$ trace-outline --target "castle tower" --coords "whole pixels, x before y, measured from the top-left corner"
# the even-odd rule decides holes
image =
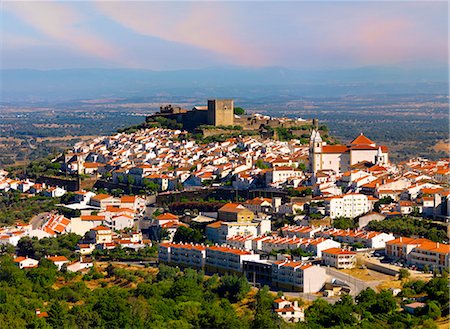
[[[318,130],[318,129],[319,123],[318,125],[318,120],[319,119],[315,118],[313,120],[312,119],[313,129]]]
[[[234,101],[231,99],[214,99],[212,100],[208,100],[208,109],[207,113],[208,119],[208,124],[216,126],[230,126],[234,125]]]
[[[322,140],[319,131],[313,130],[310,139],[309,152],[309,156],[310,168],[311,172],[315,173],[320,170],[321,170],[321,166]]]

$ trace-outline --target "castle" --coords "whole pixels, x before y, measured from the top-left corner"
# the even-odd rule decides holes
[[[287,118],[277,118],[259,114],[247,115],[234,115],[234,99],[211,99],[207,101],[207,106],[194,106],[191,111],[180,107],[171,105],[161,106],[159,112],[149,116],[146,121],[159,117],[163,117],[172,120],[174,120],[183,125],[183,129],[190,131],[200,128],[204,125],[218,127],[217,131],[222,127],[240,126],[242,130],[253,131],[263,131],[268,128],[273,129],[279,127],[289,128],[309,125],[313,124],[312,120],[295,119]],[[209,131],[208,134],[215,134],[215,131]],[[317,119],[315,124],[317,125]]]
[[[327,145],[323,142],[319,132],[314,129],[310,137],[309,156],[310,169],[314,174],[322,170],[332,170],[337,173],[342,173],[348,171],[352,165],[365,161],[380,165],[384,165],[388,163],[388,150],[386,146],[377,146],[375,142],[366,137],[362,133],[357,137],[348,145]]]
[[[221,126],[234,126],[234,101],[231,99],[212,99],[207,101],[207,106],[196,106],[191,110],[187,110],[180,107],[174,107],[170,105],[160,107],[160,112],[149,117],[162,117],[176,121],[183,124],[183,129],[192,130],[202,125]]]

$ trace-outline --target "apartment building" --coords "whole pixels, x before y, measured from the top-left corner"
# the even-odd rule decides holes
[[[448,269],[450,265],[449,259],[450,255],[450,246],[447,244],[439,243],[423,238],[416,239],[412,238],[401,237],[386,243],[385,251],[387,256],[392,259],[400,259],[405,260],[408,264],[417,266],[418,268],[422,268],[426,266],[432,269]]]
[[[428,241],[414,248],[411,252],[407,257],[408,263],[417,266],[418,268],[422,268],[427,265],[430,268],[441,270],[449,268],[450,246],[446,244],[439,243]]]
[[[330,266],[334,267],[338,269],[346,269],[355,267],[356,263],[356,253],[354,252],[338,248],[331,248],[322,251],[322,263],[326,266]]]
[[[252,250],[252,247],[253,235],[243,235],[245,236],[239,235],[238,235],[227,238],[225,243],[231,247],[235,248],[248,250]]]
[[[225,242],[228,238],[239,235],[244,236],[252,235],[257,236],[263,235],[271,231],[271,221],[267,219],[258,219],[248,222],[227,222],[221,221],[213,223],[207,225],[206,230],[206,235],[209,240],[214,242],[221,243]]]
[[[340,217],[353,218],[362,215],[371,211],[372,209],[372,204],[369,200],[368,195],[354,193],[337,196],[324,199],[326,214],[330,216],[332,219]]]
[[[321,231],[323,227],[302,226],[290,225],[286,225],[280,229],[283,235],[287,237],[308,238],[313,238],[315,234],[316,233]]]
[[[228,247],[218,246],[211,246],[206,249],[206,271],[210,273],[241,273],[243,269],[243,261],[256,261],[260,260],[260,255],[255,254],[251,251],[247,251]]]
[[[372,231],[356,230],[351,230],[349,229],[345,230],[332,228],[328,230],[319,232],[315,235],[327,238],[331,238],[342,243],[349,244],[362,244],[368,248],[378,249],[385,248],[386,242],[396,239],[391,233],[385,233]]]
[[[341,244],[337,242],[330,239],[322,238],[309,239],[303,238],[291,238],[277,237],[273,237],[269,239],[265,239],[261,241],[261,250],[269,254],[273,250],[293,250],[299,248],[306,252],[311,253],[316,257],[322,257],[322,251],[327,249],[334,248],[340,248]]]
[[[320,291],[324,284],[327,278],[325,269],[311,264],[300,262],[286,260],[284,261],[277,261],[272,264],[272,282],[273,286],[282,289],[307,293],[314,293]]]
[[[160,244],[158,250],[158,257],[159,261],[164,263],[178,265],[184,267],[191,267],[199,269],[205,268],[206,252],[207,247],[205,245],[193,244],[179,244],[166,242]]]

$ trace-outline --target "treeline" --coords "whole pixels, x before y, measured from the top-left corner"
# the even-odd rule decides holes
[[[18,221],[27,222],[35,215],[44,212],[48,212],[57,208],[56,206],[59,202],[59,198],[49,198],[41,196],[35,196],[30,198],[21,196],[19,192],[6,192],[4,193],[0,193],[0,225],[11,225]]]
[[[446,300],[449,292],[446,277],[436,277],[427,283],[410,282],[404,285],[409,294],[418,292],[428,295],[426,306],[415,316],[399,311],[399,298],[394,297],[390,291],[384,290],[378,293],[369,288],[361,292],[354,300],[348,295],[344,295],[333,306],[322,299],[315,300],[305,312],[305,322],[294,324],[286,323],[273,312],[273,302],[276,296],[270,293],[267,287],[253,291],[245,278],[232,275],[220,277],[216,274],[208,277],[192,268],[181,271],[177,268],[161,265],[158,273],[147,269],[137,270],[110,265],[104,270],[94,268],[84,274],[61,272],[49,261],[43,260],[38,268],[20,270],[10,256],[3,256],[0,260],[0,328],[204,328],[231,329],[338,328],[437,328],[433,320],[448,314]],[[34,313],[37,308],[49,316],[40,318]],[[409,302],[408,297],[402,304]]]
[[[65,256],[70,259],[76,259],[80,255],[75,253],[76,245],[82,237],[74,233],[68,233],[66,234],[59,235],[56,237],[51,237],[39,239],[36,238],[24,237],[19,240],[17,247],[17,254],[20,256],[25,256],[40,260],[46,256],[60,255]]]

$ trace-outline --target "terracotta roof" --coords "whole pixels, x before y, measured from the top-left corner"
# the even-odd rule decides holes
[[[96,200],[100,201],[111,197],[110,195],[104,194],[99,194],[91,198],[94,200]]]
[[[158,220],[178,220],[179,218],[179,217],[171,213],[166,213],[159,215],[155,218]]]
[[[123,203],[134,203],[136,198],[135,196],[122,196],[120,200]]]
[[[332,254],[335,255],[356,255],[356,252],[354,252],[338,248],[331,248],[329,249],[323,250],[322,253]]]
[[[222,221],[218,221],[207,225],[207,227],[214,228],[220,228],[222,223]]]
[[[70,261],[64,256],[50,256],[52,257],[47,257],[47,259],[53,262],[63,262]]]
[[[110,228],[103,226],[98,226],[91,229],[93,231],[107,230],[111,230]]]
[[[27,257],[19,256],[20,257],[16,257],[14,260],[14,262],[18,263],[27,259]]]
[[[220,212],[231,212],[236,213],[240,212],[244,210],[250,211],[241,204],[237,203],[227,203],[218,210]]]
[[[343,145],[326,145],[322,147],[322,153],[344,153],[348,151],[349,149],[347,146]]]
[[[105,220],[105,216],[95,215],[83,215],[85,216],[80,216],[80,219],[83,221],[100,221]]]
[[[350,144],[353,145],[366,145],[375,144],[374,142],[365,136],[364,136],[362,132],[360,135],[353,140]]]

